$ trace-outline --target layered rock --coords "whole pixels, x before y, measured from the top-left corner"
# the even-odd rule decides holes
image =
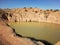
[[[2,9],[5,13],[4,12],[5,16],[6,17],[8,17],[5,19],[9,21],[7,22],[23,22],[21,21],[28,22],[42,22],[55,23],[60,24],[60,10],[51,10],[53,9],[49,10],[44,10],[36,8],[31,8],[33,7],[28,8],[24,7],[25,8],[21,8],[9,9]],[[2,16],[2,18],[3,18],[3,17]]]

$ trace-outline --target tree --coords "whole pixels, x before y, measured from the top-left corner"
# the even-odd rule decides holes
[[[26,9],[26,7],[23,8]]]
[[[38,13],[38,11],[35,11],[35,13]]]
[[[55,11],[54,9],[54,12],[59,11],[57,8]]]
[[[53,11],[53,9],[50,9],[50,11]]]
[[[32,7],[29,8],[32,9]]]
[[[25,12],[28,12],[27,8],[26,10],[25,8]]]

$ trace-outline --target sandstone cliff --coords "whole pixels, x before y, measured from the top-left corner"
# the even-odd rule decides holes
[[[52,45],[52,44],[44,40],[38,40],[34,38],[29,37],[25,37],[16,33],[15,30],[3,21],[0,19],[0,45]],[[60,41],[59,41],[54,45],[60,45]]]
[[[52,45],[52,44],[44,40],[40,40],[30,37],[25,37],[16,33],[14,29],[11,27],[5,22],[3,21],[5,20],[0,19],[0,45]],[[59,41],[54,45],[60,45],[60,41]]]
[[[0,17],[3,18],[4,20],[7,20],[8,22],[23,22],[24,21],[24,22],[48,22],[48,23],[57,23],[57,24],[60,24],[60,10],[52,10],[51,8],[50,10],[42,10],[42,9],[38,9],[38,8],[32,8],[31,6],[30,8],[26,8],[25,6],[24,8],[14,8],[14,9],[2,9],[2,14],[0,10]],[[1,9],[0,9],[1,10]],[[2,15],[2,16],[1,16]]]

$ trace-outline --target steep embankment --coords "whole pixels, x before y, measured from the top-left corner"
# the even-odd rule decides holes
[[[4,12],[3,16],[1,13],[3,19],[8,20],[8,22],[22,22],[20,21],[29,22],[42,22],[55,23],[60,24],[60,10],[51,10],[53,9],[48,10],[44,10],[36,8],[31,8],[33,7],[28,8],[25,7],[23,8],[10,9],[2,9]],[[5,15],[5,16],[4,17],[4,15]]]

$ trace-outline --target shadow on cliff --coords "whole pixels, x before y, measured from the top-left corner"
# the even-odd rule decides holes
[[[17,35],[15,36],[22,37],[23,37],[23,36],[17,33],[16,33],[15,29],[12,28],[14,33]]]
[[[36,39],[32,37],[26,37],[32,40],[33,42],[37,41],[38,42],[39,41],[45,44],[46,45],[53,45],[53,44],[45,40]]]
[[[7,16],[8,16],[7,12],[6,12],[2,9],[0,9],[0,18],[5,21],[6,20],[8,20]]]

